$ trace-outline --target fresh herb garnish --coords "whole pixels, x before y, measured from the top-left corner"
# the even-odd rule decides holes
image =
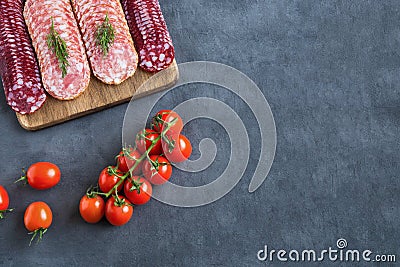
[[[97,30],[96,33],[96,43],[101,47],[104,56],[107,56],[110,47],[113,43],[114,42],[115,34],[113,26],[110,24],[108,14],[106,14],[104,21],[101,25],[99,25]]]
[[[64,78],[67,74],[67,69],[69,65],[68,59],[69,55],[68,53],[66,44],[64,40],[60,37],[59,33],[55,30],[54,25],[54,21],[52,17],[51,19],[51,23],[50,32],[47,36],[47,44],[50,49],[54,52],[58,60],[60,69],[61,69],[62,73],[62,78]]]

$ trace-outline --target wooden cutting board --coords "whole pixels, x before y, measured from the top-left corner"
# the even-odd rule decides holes
[[[76,99],[68,101],[64,101],[58,100],[49,96],[41,109],[32,114],[26,115],[17,114],[18,121],[24,129],[34,131],[58,124],[76,118],[87,115],[94,112],[126,102],[130,101],[133,97],[138,98],[172,87],[178,79],[179,75],[178,68],[175,60],[172,65],[167,69],[157,74],[153,74],[145,72],[138,68],[134,76],[125,81],[119,85],[108,85],[103,83],[92,75],[91,80],[88,87],[83,94]],[[139,87],[153,75],[155,75],[147,87],[138,91]]]

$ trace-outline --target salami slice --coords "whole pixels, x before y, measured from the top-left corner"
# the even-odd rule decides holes
[[[32,41],[34,47],[37,54],[44,87],[49,94],[58,99],[63,100],[69,100],[78,97],[88,87],[90,79],[90,69],[77,23],[69,0],[26,0],[24,11],[24,16]],[[48,40],[50,36],[53,45],[49,45]],[[63,41],[65,46],[62,45]]]
[[[139,54],[139,66],[146,71],[151,72],[156,72],[165,69],[173,62],[175,54],[171,38],[169,33],[159,4],[157,0],[121,0],[122,6],[124,10],[136,48]]]
[[[98,79],[107,84],[120,84],[128,78],[134,75],[137,68],[138,58],[129,29],[119,0],[94,0],[90,1],[82,0],[72,0],[72,5],[82,34],[88,57],[93,73]],[[101,35],[105,37],[106,42],[104,47],[99,44]]]
[[[15,111],[22,114],[30,114],[41,108],[46,99],[46,95],[40,78],[39,68],[24,20],[23,15],[23,0],[2,0],[0,3],[0,73],[8,105]]]

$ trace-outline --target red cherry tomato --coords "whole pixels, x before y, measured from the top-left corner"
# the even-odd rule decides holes
[[[98,183],[101,191],[105,193],[108,193],[121,179],[115,175],[111,173],[111,169],[115,169],[115,167],[111,166],[113,167],[108,167],[104,169],[103,170],[100,174],[99,176]],[[119,191],[123,188],[123,183],[121,183],[118,187],[118,191]],[[116,174],[123,175],[122,171],[116,170]]]
[[[146,203],[151,199],[152,193],[152,187],[148,180],[138,176],[133,176],[135,177],[130,178],[125,181],[124,188],[124,193],[127,199],[134,204],[138,205],[142,205]]]
[[[125,151],[125,156],[123,151],[121,151],[117,157],[117,161],[118,167],[119,170],[125,173],[129,171],[129,169],[133,167],[137,159],[138,160],[141,156],[141,154],[136,150],[132,150],[134,149],[130,148]],[[141,169],[143,164],[141,161],[133,171],[133,175],[138,175],[141,173]]]
[[[11,211],[11,209],[8,209],[9,205],[9,196],[6,190],[3,186],[0,185],[0,218],[1,220],[4,216],[3,214],[7,212]]]
[[[99,195],[91,196],[86,195],[81,198],[79,206],[79,209],[81,216],[86,222],[91,223],[97,223],[103,218],[105,211],[105,203],[102,197],[98,196]]]
[[[8,209],[9,205],[9,197],[7,192],[4,187],[0,185],[0,211],[3,211]]]
[[[24,215],[24,223],[27,230],[32,232],[41,228],[45,229],[49,228],[52,222],[52,212],[49,206],[44,202],[32,202],[27,208]]]
[[[137,150],[142,154],[143,154],[149,149],[152,144],[152,141],[158,138],[159,134],[153,130],[149,129],[145,129],[144,131],[139,132],[139,133],[136,137],[136,142]],[[155,145],[150,151],[148,155],[159,155],[162,153],[161,140],[159,139],[156,143]]]
[[[31,243],[35,237],[38,236],[40,241],[43,235],[51,225],[53,217],[52,212],[49,206],[44,202],[32,202],[27,208],[24,215],[24,223],[27,230],[34,234],[31,240]]]
[[[133,212],[133,208],[130,202],[124,198],[119,196],[120,197],[113,196],[111,197],[110,197],[106,203],[105,212],[106,219],[113,225],[116,226],[120,226],[125,224],[131,219]]]
[[[25,176],[22,176],[18,181],[26,180],[31,187],[35,189],[42,190],[48,189],[53,187],[59,183],[61,177],[61,173],[59,168],[55,164],[47,162],[39,162],[30,166]]]
[[[146,160],[143,165],[142,170],[145,177],[151,183],[155,185],[160,185],[166,183],[170,178],[172,174],[172,167],[170,163],[165,157],[161,156],[152,155],[151,157],[150,155],[150,161]]]
[[[192,146],[190,142],[184,135],[180,134],[181,135],[174,134],[170,134],[163,138],[162,143],[163,151],[165,156],[170,162],[174,162],[174,163],[186,161],[190,156],[192,152]]]
[[[162,132],[167,125],[167,123],[176,122],[168,129],[176,133],[180,133],[182,131],[183,127],[183,123],[182,119],[175,111],[169,110],[161,110],[153,117],[152,121],[153,129],[158,132]]]

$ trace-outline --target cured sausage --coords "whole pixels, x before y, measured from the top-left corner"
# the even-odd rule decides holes
[[[27,0],[25,4],[24,13],[24,17],[37,55],[42,76],[43,85],[47,92],[54,97],[61,100],[68,100],[76,98],[88,87],[90,79],[90,69],[77,23],[69,0]]]
[[[139,54],[139,66],[146,71],[151,72],[156,72],[165,69],[173,62],[175,54],[171,38],[169,33],[159,4],[157,0],[121,0],[121,1],[135,45]]]
[[[134,74],[137,68],[138,58],[124,13],[119,0],[94,0],[90,1],[84,0],[72,0],[72,5],[80,28],[90,64],[94,75],[103,82],[109,84],[119,84]]]
[[[40,78],[39,68],[24,20],[23,15],[23,0],[2,0],[0,3],[0,73],[8,105],[15,111],[22,114],[29,114],[34,112],[41,108],[47,98]]]

